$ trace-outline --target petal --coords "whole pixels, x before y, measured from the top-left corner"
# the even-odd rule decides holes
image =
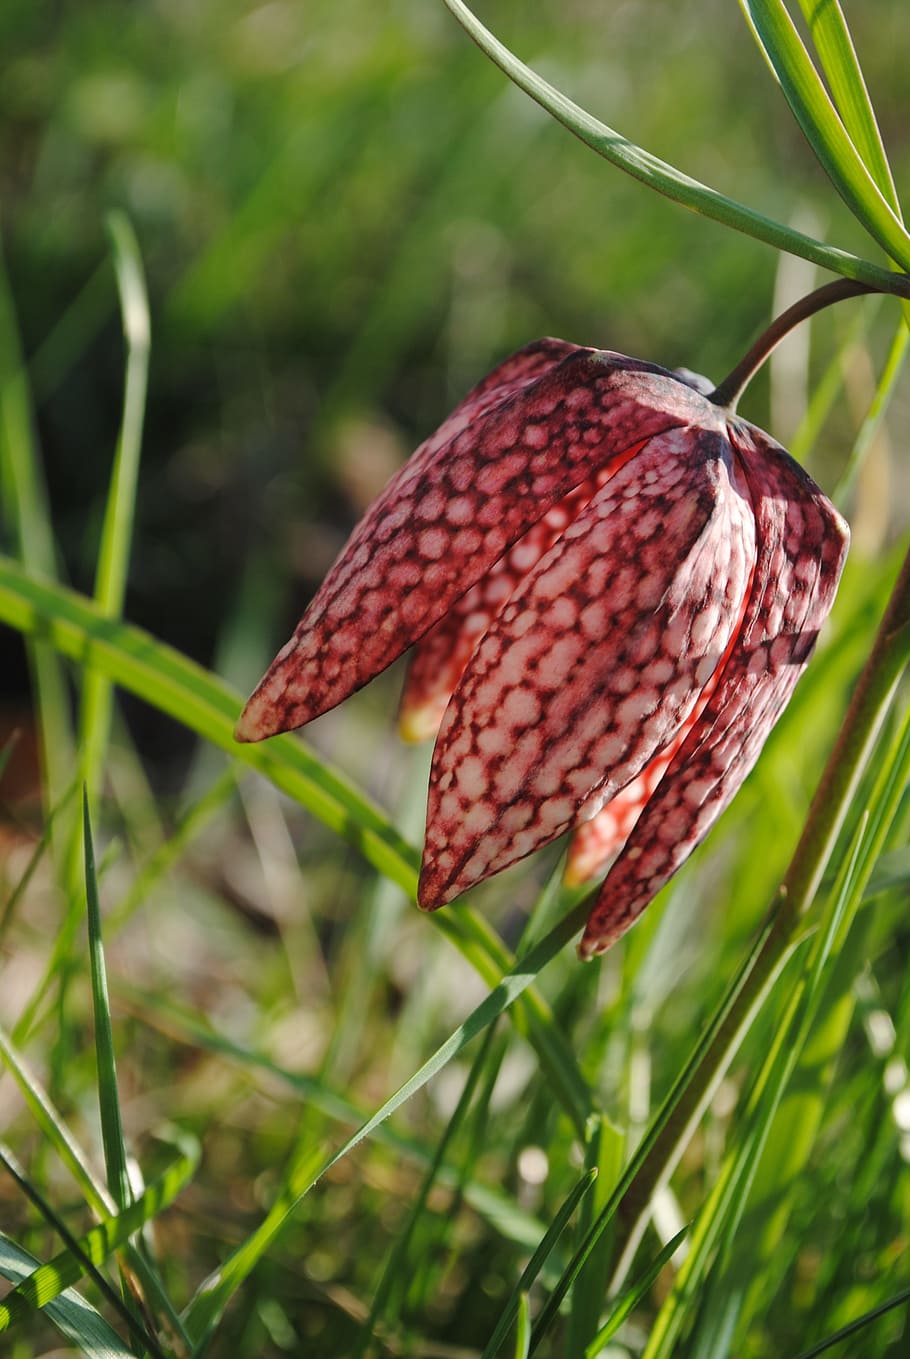
[[[400,731],[405,740],[420,741],[436,736],[449,701],[482,635],[502,609],[520,582],[553,545],[595,492],[612,475],[612,463],[584,483],[550,510],[492,566],[485,576],[455,602],[450,610],[415,647],[409,664],[399,712]]]
[[[297,628],[246,705],[235,733],[237,740],[256,740],[299,726],[331,708],[385,668],[441,618],[452,606],[532,524],[615,454],[661,430],[684,423],[692,408],[705,400],[661,370],[615,354],[570,347],[566,358],[564,342],[548,341],[521,352],[488,379],[395,476],[357,528]]]
[[[710,700],[671,764],[604,883],[579,948],[583,958],[602,952],[626,931],[657,892],[686,859],[731,800],[756,761],[766,737],[785,706],[813,650],[819,630],[832,605],[849,542],[848,526],[803,470],[774,441],[753,426],[731,421],[730,437],[747,478],[755,508],[758,557],[749,601],[737,639]]]
[[[598,875],[621,850],[692,725],[692,714],[666,748],[649,762],[642,772],[589,819],[581,821],[574,831],[570,840],[564,879],[568,886],[579,885]]]
[[[738,623],[754,555],[752,509],[718,416],[702,401],[702,415],[716,426],[678,429],[654,438],[599,491],[520,587],[486,633],[446,711],[431,770],[426,845],[418,900],[433,908],[564,832],[582,813],[590,817],[637,776],[674,737],[719,664]]]

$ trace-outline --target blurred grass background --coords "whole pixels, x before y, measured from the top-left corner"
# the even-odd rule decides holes
[[[511,349],[547,332],[722,377],[776,306],[813,286],[812,272],[657,198],[600,162],[494,72],[433,0],[243,3],[221,0],[118,4],[7,0],[0,10],[0,222],[64,578],[90,592],[122,398],[123,343],[104,215],[124,209],[139,237],[153,320],[149,394],[126,617],[247,689],[284,639],[359,515],[396,466],[477,378]],[[97,818],[126,1134],[154,1170],[156,1129],[167,1119],[192,1127],[204,1144],[203,1169],[161,1227],[165,1274],[180,1301],[271,1202],[290,1146],[335,1144],[354,1106],[367,1113],[411,1072],[484,990],[452,948],[350,849],[258,779],[236,785],[225,761],[154,710],[124,698]],[[554,1004],[593,1088],[633,1141],[737,958],[782,870],[895,567],[892,543],[907,527],[910,501],[888,433],[907,427],[906,382],[850,498],[857,545],[818,678],[811,672],[728,822],[728,835],[603,967],[560,963],[549,978]],[[866,255],[864,235],[829,187],[756,53],[735,3],[575,0],[531,6],[496,0],[481,15],[524,57],[584,105],[666,160],[782,220]],[[837,1087],[784,1250],[766,1276],[741,1286],[740,1354],[787,1353],[879,1300],[879,1279],[905,1249],[907,1179],[882,1073],[910,1025],[900,888],[865,931],[881,971],[866,972]],[[459,1131],[446,1179],[417,1228],[412,1274],[387,1312],[387,1352],[443,1356],[480,1352],[535,1232],[562,1199],[579,1164],[572,1131],[536,1083],[531,1049],[496,1033],[478,1110]],[[349,1354],[426,1163],[449,1120],[467,1069],[456,1063],[404,1110],[391,1145],[377,1141],[340,1165],[255,1274],[211,1351],[220,1355]],[[829,311],[748,394],[742,412],[786,442],[800,429],[809,396],[840,351],[840,387],[806,461],[827,490],[835,486],[874,391],[895,319],[890,302]],[[400,750],[392,729],[395,674],[313,728],[312,740],[420,840],[427,755]],[[72,1125],[96,1146],[88,986],[77,959],[64,1004],[47,1004],[22,1040]],[[25,729],[5,777],[0,880],[11,892],[30,862],[39,826],[24,650],[14,633],[0,634],[2,727]],[[905,72],[910,8],[875,2],[849,14],[899,186],[910,178]],[[45,863],[3,922],[0,1020],[13,1029],[41,975],[61,909]],[[684,1218],[694,1211],[718,1158],[738,1085],[732,1080],[686,1159],[677,1188]],[[553,860],[553,856],[476,894],[510,940]],[[7,1135],[39,1168],[47,1155],[8,1083],[0,1085]],[[46,1259],[46,1237],[9,1185],[1,1185],[2,1215]],[[513,1215],[504,1233],[490,1228],[474,1182],[501,1189]],[[874,1047],[860,1020],[889,1013],[891,1047]],[[852,1183],[874,1128],[885,1126],[871,1172]],[[620,1354],[641,1353],[647,1319],[625,1331]],[[865,1353],[886,1355],[902,1334],[895,1321]],[[53,1344],[38,1323],[16,1359]],[[712,929],[696,949],[689,912]],[[47,1165],[48,1192],[72,1192]],[[832,1248],[847,1219],[853,1249]]]

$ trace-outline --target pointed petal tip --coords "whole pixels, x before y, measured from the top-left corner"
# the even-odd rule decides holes
[[[460,896],[464,889],[453,883],[446,877],[437,864],[425,859],[421,866],[417,892],[417,904],[422,911],[431,913],[448,904]]]
[[[577,947],[577,954],[580,961],[589,962],[602,955],[613,945],[624,931],[603,933],[596,931],[592,931],[589,923]]]
[[[238,743],[252,743],[262,739],[254,716],[250,710],[249,702],[242,711],[234,727],[233,738]]]
[[[234,729],[234,739],[239,743],[256,743],[290,729],[281,710],[264,698],[260,687],[248,699],[239,717]]]

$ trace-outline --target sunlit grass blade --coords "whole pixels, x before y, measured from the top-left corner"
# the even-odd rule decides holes
[[[419,856],[376,806],[293,735],[279,736],[266,743],[237,745],[232,731],[241,705],[240,695],[218,678],[138,628],[100,616],[94,604],[76,592],[36,580],[9,558],[0,557],[0,619],[29,634],[43,631],[61,653],[83,662],[90,655],[92,664],[116,682],[263,775],[356,847],[373,866],[415,899]],[[521,1007],[530,1016],[530,1033],[580,1129],[590,1109],[590,1092],[544,1001],[533,990]],[[461,908],[432,916],[433,924],[451,939],[488,982],[512,964],[507,949],[472,911]],[[54,951],[46,975],[53,977],[60,958]],[[16,1036],[26,1025],[21,1021]]]
[[[0,1162],[22,1191],[34,1205],[48,1224],[54,1229],[64,1242],[67,1250],[77,1256],[84,1269],[109,1303],[125,1321],[136,1341],[157,1359],[168,1359],[155,1339],[150,1335],[125,1301],[121,1298],[96,1265],[83,1251],[79,1242],[37,1188],[29,1179],[9,1148],[0,1142]]]
[[[632,1285],[620,1295],[611,1308],[609,1317],[585,1351],[585,1359],[598,1359],[606,1346],[622,1325],[643,1301],[664,1268],[669,1262],[690,1231],[688,1224],[676,1234],[661,1250]]]
[[[187,1149],[120,1214],[107,1218],[78,1239],[78,1253],[68,1250],[62,1251],[46,1264],[37,1268],[0,1301],[0,1331],[7,1330],[25,1317],[34,1308],[44,1306],[84,1275],[87,1261],[98,1267],[134,1234],[170,1205],[190,1180],[198,1165],[201,1149],[194,1139],[182,1133],[180,1142]]]
[[[612,1253],[611,1233],[605,1232],[589,1255],[572,1288],[570,1317],[566,1340],[569,1352],[582,1355],[598,1328],[609,1283]],[[598,1170],[598,1180],[593,1193],[587,1197],[579,1215],[576,1238],[583,1241],[621,1174],[626,1145],[626,1133],[611,1123],[605,1115],[597,1113],[589,1117],[585,1150],[585,1166]]]
[[[519,1317],[519,1335],[521,1331],[520,1319],[522,1299],[527,1303],[528,1293],[544,1267],[579,1204],[595,1183],[598,1171],[593,1167],[588,1169],[563,1202],[516,1284],[483,1351],[482,1359],[495,1359],[512,1325]],[[530,1335],[526,1343],[530,1345]]]
[[[96,567],[94,594],[100,612],[107,617],[120,617],[125,596],[138,478],[149,364],[150,326],[147,296],[140,254],[132,226],[122,213],[112,213],[108,220],[126,349],[125,381],[121,424],[114,457]],[[80,721],[80,746],[84,779],[91,796],[96,792],[104,761],[110,724],[111,681],[89,664],[84,672]]]
[[[690,1251],[679,1272],[674,1288],[654,1325],[644,1359],[668,1359],[673,1354],[693,1300],[715,1250],[736,1230],[774,1117],[818,1013],[831,968],[843,947],[874,863],[882,847],[910,775],[910,709],[881,766],[867,811],[862,817],[799,976],[791,989],[783,1018],[777,1023],[772,1046],[753,1086],[737,1140],[693,1230]]]
[[[286,1069],[264,1054],[242,1046],[221,1034],[202,1027],[197,1019],[164,1005],[160,997],[130,997],[148,1024],[158,1027],[172,1039],[216,1054],[229,1061],[277,1079],[301,1097],[311,1107],[340,1123],[355,1127],[369,1119],[369,1113],[324,1078]],[[442,1162],[436,1170],[437,1178],[447,1190],[458,1188],[474,1211],[491,1223],[497,1233],[524,1249],[532,1250],[539,1240],[542,1229],[539,1222],[510,1197],[477,1181],[460,1182],[454,1166]],[[433,1165],[435,1153],[429,1146],[386,1123],[375,1129],[375,1140],[391,1149],[400,1157],[426,1169]]]
[[[80,1145],[43,1086],[4,1031],[0,1027],[0,1059],[15,1081],[47,1146],[52,1149],[69,1172],[87,1204],[99,1219],[115,1216],[118,1207],[106,1187],[96,1175],[89,1156]],[[188,1342],[182,1331],[181,1324],[155,1272],[150,1268],[143,1255],[127,1243],[125,1253],[130,1267],[141,1281],[146,1293],[166,1317],[173,1333]],[[181,1150],[188,1146],[182,1133],[178,1143]]]
[[[125,1208],[132,1198],[118,1092],[110,1006],[101,929],[101,921],[88,797],[83,791],[83,820],[85,883],[98,1084],[102,1137],[105,1159],[108,1189],[120,1209]]]
[[[885,199],[900,219],[901,213],[897,192],[875,113],[853,41],[839,0],[826,0],[822,5],[815,0],[798,0],[809,29],[825,75],[830,85],[834,100],[847,132]]]
[[[460,1130],[486,1067],[496,1026],[492,1024],[487,1030],[480,1048],[470,1068],[455,1108],[437,1145],[430,1165],[418,1191],[406,1221],[398,1233],[374,1292],[368,1316],[351,1358],[357,1359],[364,1354],[378,1325],[383,1318],[394,1289],[408,1280],[407,1256],[417,1224],[426,1207],[428,1200],[452,1141]]]
[[[401,1107],[519,997],[541,971],[579,931],[587,914],[587,904],[580,905],[502,978],[497,986],[418,1070],[326,1161],[317,1156],[302,1156],[278,1200],[258,1228],[199,1289],[185,1314],[186,1328],[197,1344],[202,1344],[213,1331],[229,1301],[284,1226],[291,1213],[319,1180]]]
[[[910,239],[894,209],[883,194],[850,138],[782,0],[740,0],[750,25],[778,80],[792,111],[819,161],[850,208],[884,250],[906,271],[910,270]]]
[[[661,1105],[604,1206],[574,1254],[537,1317],[532,1344],[532,1354],[555,1321],[563,1301],[606,1230],[610,1227],[622,1206],[627,1210],[627,1233],[633,1247],[637,1242],[637,1226],[642,1220],[655,1187],[669,1175],[685,1143],[724,1074],[726,1066],[775,983],[797,943],[791,939],[782,951],[769,946],[776,936],[776,912],[770,912],[711,1019],[694,1046],[687,1061]],[[722,1062],[715,1064],[710,1056],[720,1048],[724,1054]],[[762,966],[773,955],[773,967]]]
[[[106,1320],[74,1290],[68,1288],[57,1298],[47,1304],[46,1314],[64,1337],[91,1359],[135,1359],[134,1352],[124,1344]],[[15,1285],[25,1279],[41,1263],[0,1231],[0,1275]]]
[[[21,351],[13,302],[0,249],[0,492],[0,508],[5,526],[25,568],[51,581],[57,577],[57,558],[44,483],[34,433],[34,419]],[[58,805],[71,779],[75,761],[73,734],[68,716],[69,698],[61,659],[39,634],[29,639],[29,656],[35,684],[36,713],[39,721],[42,759],[46,777],[45,795],[48,808]],[[61,864],[66,835],[59,826],[55,836]]]
[[[527,1293],[522,1293],[519,1298],[515,1342],[513,1351],[514,1359],[527,1359],[530,1344],[531,1326],[529,1297]]]
[[[693,179],[639,147],[582,109],[521,61],[482,24],[462,0],[442,0],[482,51],[518,86],[587,145],[640,182],[691,209],[775,247],[803,257],[844,276],[906,295],[904,283],[896,283],[894,274],[852,254],[827,245],[767,217]],[[876,189],[875,193],[894,223],[896,242],[905,246],[906,257],[910,260],[910,243]]]
[[[867,1328],[884,1315],[910,1301],[910,1289],[905,1289],[886,1302],[864,1314],[809,1348],[800,1352],[796,1359],[814,1359]]]

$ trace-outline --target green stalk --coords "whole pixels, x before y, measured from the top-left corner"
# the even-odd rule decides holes
[[[789,868],[771,906],[765,928],[767,933],[695,1072],[691,1073],[685,1090],[617,1206],[621,1221],[619,1236],[626,1242],[635,1238],[655,1190],[670,1176],[690,1129],[700,1117],[732,1057],[748,1017],[796,939],[830,861],[839,834],[900,679],[910,657],[910,555],[908,551],[866,663],[852,697],[838,738],[830,755]]]

